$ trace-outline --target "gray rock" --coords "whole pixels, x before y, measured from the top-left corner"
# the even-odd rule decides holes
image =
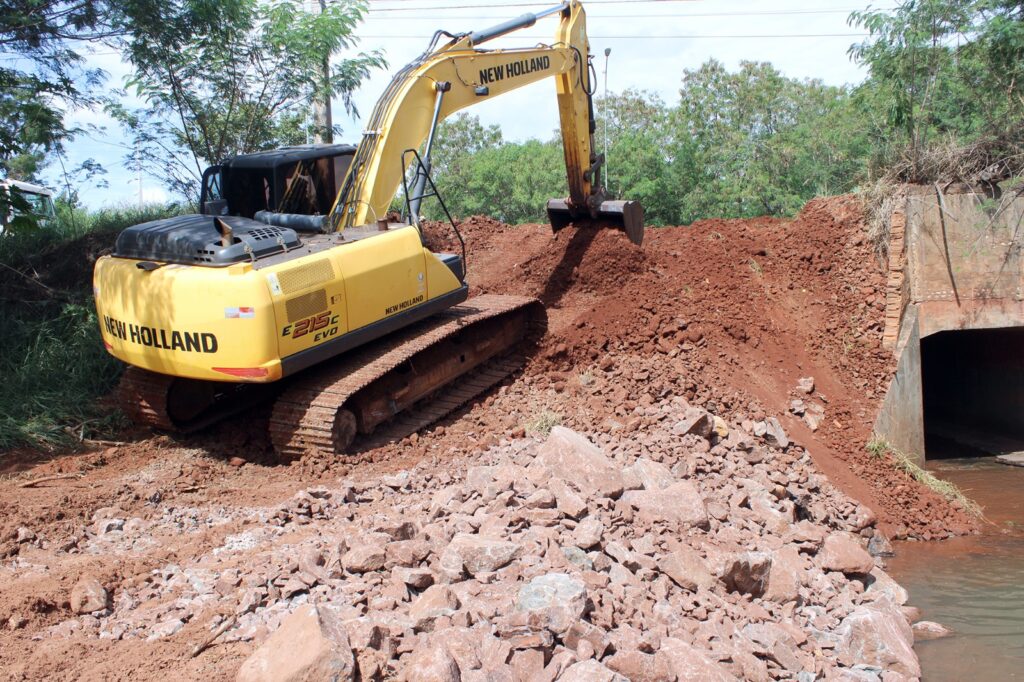
[[[562,546],[561,550],[567,561],[576,566],[582,570],[593,570],[594,565],[592,560],[587,555],[584,551],[577,547],[573,546]]]
[[[551,630],[557,633],[564,633],[581,618],[586,608],[587,596],[586,585],[579,579],[563,573],[550,573],[535,578],[520,589],[515,600],[515,609],[520,612],[542,614]]]
[[[777,418],[771,417],[765,421],[766,429],[764,436],[765,440],[768,444],[784,450],[789,446],[790,442],[786,433]]]

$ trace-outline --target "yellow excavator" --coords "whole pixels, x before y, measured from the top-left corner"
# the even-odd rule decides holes
[[[527,14],[482,31],[454,34],[438,30],[425,53],[397,73],[375,107],[358,146],[289,149],[237,158],[204,177],[202,212],[133,226],[119,234],[112,254],[97,260],[93,287],[104,345],[129,366],[118,390],[121,408],[137,421],[167,430],[190,432],[262,400],[275,399],[268,428],[276,451],[284,458],[345,452],[358,434],[370,434],[383,423],[388,436],[406,435],[441,418],[505,378],[523,363],[522,349],[543,333],[546,316],[539,300],[489,294],[468,300],[464,254],[434,253],[424,245],[419,227],[421,201],[437,194],[429,171],[438,122],[452,113],[542,79],[555,79],[570,196],[547,204],[555,231],[571,223],[620,228],[638,245],[643,238],[642,209],[636,202],[606,200],[601,181],[602,156],[595,152],[590,56],[582,2],[571,0],[536,14]],[[521,49],[483,49],[480,45],[551,16],[559,19],[554,43]],[[407,222],[389,222],[388,209],[400,187],[404,190]],[[336,183],[338,193],[329,209],[323,199]]]

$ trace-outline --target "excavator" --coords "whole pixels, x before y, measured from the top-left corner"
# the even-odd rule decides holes
[[[525,349],[545,331],[546,313],[536,298],[492,295],[468,297],[465,253],[435,253],[425,246],[420,226],[422,200],[439,196],[429,172],[438,122],[457,111],[544,79],[555,80],[569,191],[567,198],[548,201],[548,214],[554,231],[573,224],[584,229],[619,228],[639,245],[643,237],[643,209],[634,201],[609,201],[601,184],[602,157],[594,149],[593,77],[583,4],[571,0],[473,33],[436,32],[426,51],[396,74],[376,104],[357,148],[331,148],[323,160],[313,148],[295,148],[229,163],[210,176],[230,185],[224,195],[202,203],[203,213],[142,223],[119,233],[113,252],[96,261],[94,291],[103,342],[109,353],[128,364],[117,393],[121,410],[138,422],[169,431],[192,432],[262,401],[273,400],[269,421],[270,440],[281,459],[346,453],[357,436],[407,435],[438,420],[504,379],[523,365]],[[558,17],[554,42],[520,49],[485,49],[481,45],[547,18]],[[401,187],[407,216],[402,222],[389,219],[388,209]],[[333,205],[324,211],[324,188],[332,180],[339,186]]]

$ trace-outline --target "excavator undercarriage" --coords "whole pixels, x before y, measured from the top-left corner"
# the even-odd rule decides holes
[[[132,367],[127,369],[116,393],[120,409],[138,423],[173,432],[190,433],[269,399],[275,399],[269,423],[270,438],[279,457],[286,460],[309,455],[326,456],[349,451],[355,445],[369,446],[404,437],[443,418],[521,368],[530,348],[546,330],[546,314],[537,299],[486,294],[391,335],[382,343],[374,344],[274,384],[235,384],[174,377]]]

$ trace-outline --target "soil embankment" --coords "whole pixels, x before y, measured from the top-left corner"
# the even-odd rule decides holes
[[[510,679],[608,679],[677,679],[698,670],[700,679],[788,679],[798,674],[854,674],[846,679],[878,679],[871,666],[910,677],[918,674],[902,605],[907,596],[879,570],[861,546],[884,552],[888,536],[942,537],[971,527],[967,517],[863,449],[892,368],[880,346],[884,283],[852,198],[813,201],[796,220],[705,221],[686,228],[649,229],[642,249],[618,233],[565,230],[553,239],[547,226],[505,226],[482,218],[465,221],[470,280],[476,292],[535,294],[549,308],[549,333],[520,376],[424,433],[343,459],[272,466],[259,412],[183,441],[139,434],[139,440],[60,457],[7,459],[12,477],[0,486],[0,666],[18,678],[227,679],[285,621],[273,644],[289,652],[288,632],[315,633],[321,660],[386,677],[426,668],[452,679],[480,679],[497,669]],[[232,615],[238,619],[207,652],[192,658],[192,647]],[[543,436],[557,422],[588,436],[599,449],[561,429],[549,440]],[[451,236],[440,227],[428,234],[436,247],[452,248]],[[76,474],[24,489],[29,478]],[[288,616],[305,603],[325,607]]]
[[[684,228],[648,228],[644,247],[636,247],[614,230],[593,233],[565,230],[552,240],[548,226],[505,226],[485,218],[464,222],[471,281],[479,291],[536,295],[547,304],[551,321],[544,363],[529,370],[548,380],[550,368],[573,374],[609,355],[626,355],[648,363],[652,379],[613,375],[621,405],[607,405],[610,414],[627,414],[638,401],[656,398],[661,391],[679,395],[718,414],[739,418],[785,413],[782,424],[809,449],[818,467],[844,491],[877,511],[881,526],[888,534],[933,539],[968,531],[973,520],[864,449],[894,368],[891,353],[881,348],[886,280],[866,233],[858,200],[845,196],[811,201],[795,219],[705,220]],[[455,249],[447,227],[437,226],[436,246]],[[804,376],[815,379],[810,395],[797,389]],[[793,413],[810,411],[808,420]]]

